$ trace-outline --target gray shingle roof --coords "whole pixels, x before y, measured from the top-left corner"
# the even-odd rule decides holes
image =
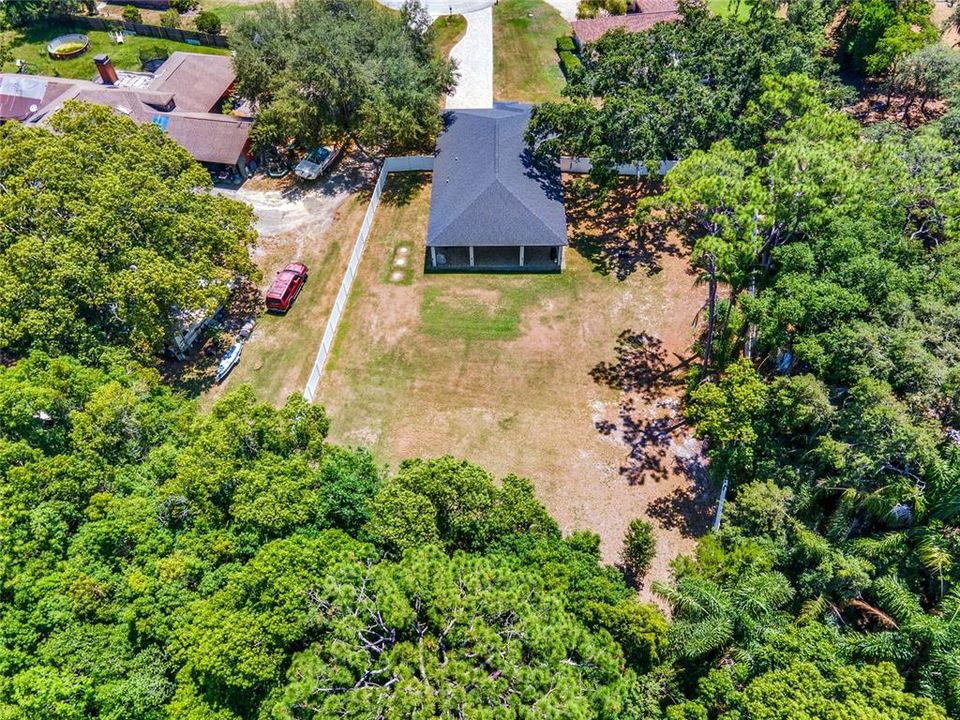
[[[491,109],[462,110],[446,113],[447,126],[438,139],[434,166],[427,246],[558,246],[567,244],[565,216],[559,166],[534,163],[523,138],[531,113],[527,105],[498,103]]]

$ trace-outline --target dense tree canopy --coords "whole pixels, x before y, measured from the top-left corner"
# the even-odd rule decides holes
[[[956,442],[957,252],[960,151],[947,124],[931,124],[910,134],[881,125],[865,135],[853,120],[828,108],[818,96],[815,83],[795,76],[767,79],[754,111],[768,120],[761,145],[741,151],[726,139],[686,157],[665,178],[665,192],[651,199],[640,215],[667,213],[690,241],[694,260],[727,295],[708,310],[701,347],[705,361],[694,371],[685,414],[708,444],[713,476],[731,480],[732,500],[721,535],[701,542],[697,562],[678,565],[676,585],[658,588],[677,610],[671,637],[679,653],[701,658],[738,657],[732,671],[764,692],[806,670],[781,667],[774,676],[757,664],[755,652],[771,627],[787,627],[797,621],[847,627],[834,643],[855,661],[892,662],[911,689],[956,714],[960,709],[960,660],[954,627],[960,511],[960,451]],[[892,699],[884,717],[940,712]],[[846,671],[822,673],[824,684],[861,682]],[[793,709],[797,717],[818,716],[812,696]],[[888,665],[878,667],[876,679],[893,671]]]
[[[507,478],[499,487],[478,467],[448,458],[407,463],[387,478],[367,452],[327,445],[324,410],[294,397],[281,411],[256,402],[249,388],[227,395],[207,415],[159,384],[155,372],[115,361],[96,371],[71,359],[35,354],[0,373],[0,715],[6,718],[318,718],[501,717],[505,709],[526,717],[639,718],[659,701],[646,696],[638,676],[662,659],[667,622],[659,612],[636,601],[617,572],[599,565],[598,537],[581,533],[564,540],[525,480]],[[414,498],[422,519],[405,553],[393,533],[411,520],[397,493]]]
[[[904,2],[894,2],[890,0],[853,0],[845,4],[838,33],[842,58],[858,71],[870,75],[875,75],[895,70],[903,57],[937,40],[940,34],[930,18],[935,3],[930,0],[908,0]]]
[[[617,30],[606,34],[583,51],[583,69],[564,89],[565,100],[536,107],[528,136],[539,152],[590,157],[596,168],[594,179],[602,182],[611,164],[643,162],[658,168],[661,160],[678,158],[726,137],[739,146],[754,146],[760,126],[747,110],[763,91],[762,78],[768,74],[808,73],[830,88],[836,87],[831,62],[820,53],[826,41],[822,30],[829,9],[817,2],[790,3],[789,23],[758,10],[747,23],[713,16],[695,4],[683,6],[683,22],[658,24],[648,32],[629,34]]]
[[[247,205],[204,192],[211,184],[209,173],[155,125],[139,125],[109,108],[70,103],[50,120],[51,130],[8,123],[0,126],[0,355],[19,358],[33,349],[96,358],[107,346],[125,347],[144,359],[160,351],[177,325],[177,312],[211,311],[229,295],[227,285],[237,273],[252,273],[247,250],[253,240],[252,213]]]
[[[427,36],[429,18],[420,6],[411,2],[398,14],[371,0],[297,0],[287,7],[269,4],[240,19],[231,37],[231,47],[236,51],[237,91],[256,105],[257,115],[253,132],[254,142],[264,148],[285,144],[291,137],[304,145],[352,139],[371,149],[400,150],[429,146],[441,128],[439,97],[453,87],[453,64],[437,56]]]
[[[671,615],[640,601],[624,576],[641,576],[656,549],[650,526],[639,518],[628,528],[622,569],[601,564],[598,535],[582,530],[563,535],[523,477],[495,478],[478,466],[451,457],[407,460],[391,473],[366,450],[331,445],[325,411],[294,396],[279,410],[240,387],[203,412],[138,361],[163,345],[172,308],[201,308],[220,301],[233,274],[249,271],[250,211],[206,192],[209,176],[154,126],[140,127],[108,110],[69,106],[47,130],[0,127],[0,353],[0,515],[0,718],[7,720],[319,720],[339,718],[582,718],[694,720],[943,719],[960,715],[960,329],[960,109],[914,131],[882,124],[865,129],[839,110],[832,63],[820,53],[832,5],[801,1],[779,19],[774,3],[754,2],[743,24],[688,6],[683,22],[630,36],[614,32],[589,48],[564,100],[537,109],[529,137],[539,152],[588,154],[604,181],[613,163],[681,158],[638,208],[636,221],[676,230],[706,291],[697,361],[689,365],[683,417],[706,446],[711,479],[730,486],[720,530],[706,535],[651,588]],[[261,144],[353,138],[374,148],[415,147],[439,129],[438,96],[449,86],[451,67],[429,54],[421,9],[392,13],[364,0],[296,0],[291,8],[264,7],[240,23],[235,40],[241,88],[261,109],[256,132]],[[920,103],[953,90],[956,58],[926,43],[926,4],[865,2],[844,7],[840,49]]]

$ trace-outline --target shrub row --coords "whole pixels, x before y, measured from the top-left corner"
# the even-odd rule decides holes
[[[567,79],[575,72],[579,70],[582,64],[580,58],[571,51],[564,50],[557,53],[559,54],[561,69]]]

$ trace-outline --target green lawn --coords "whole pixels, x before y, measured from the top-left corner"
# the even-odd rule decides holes
[[[570,26],[555,9],[541,0],[501,0],[494,8],[494,94],[496,100],[509,101],[541,102],[558,99],[564,82],[555,50],[557,37],[570,34]]]
[[[737,0],[707,0],[707,4],[710,10],[716,15],[723,17],[735,16],[742,20],[746,19],[749,15],[749,8],[745,0],[740,0],[738,3]]]
[[[203,7],[217,15],[222,21],[224,35],[228,32],[240,17],[246,13],[254,12],[268,4],[266,2],[250,4],[226,2],[221,3],[215,0],[209,0],[203,3]]]
[[[622,405],[620,391],[602,377],[623,332],[645,333],[663,343],[664,358],[686,357],[695,332],[692,322],[703,303],[703,289],[696,284],[679,249],[661,257],[658,270],[641,268],[624,279],[598,270],[596,260],[578,252],[588,236],[620,259],[634,251],[633,203],[624,204],[616,221],[594,219],[594,202],[568,202],[570,246],[565,270],[561,274],[424,273],[431,190],[430,175],[393,174],[386,186],[328,363],[317,390],[317,402],[326,406],[331,420],[330,437],[335,443],[370,446],[379,461],[392,465],[407,457],[430,457],[447,452],[479,462],[500,478],[513,471],[532,480],[539,496],[565,529],[583,526],[599,532],[608,561],[616,560],[627,524],[652,502],[690,481],[675,471],[659,441],[641,441],[634,447],[609,428],[622,426],[635,438],[637,427],[675,407],[683,385],[656,387]],[[668,560],[685,547],[678,531],[658,531],[659,577],[669,577]],[[656,482],[632,485],[621,477],[639,457],[653,469],[662,463]]]
[[[452,49],[466,32],[467,22],[463,15],[451,15],[438,18],[431,26],[431,41],[437,52],[442,57],[447,58]]]
[[[96,75],[93,58],[98,53],[108,53],[117,69],[141,70],[139,51],[160,47],[171,53],[178,50],[200,53],[217,54],[227,54],[229,50],[187,44],[156,38],[128,35],[122,45],[115,44],[107,32],[87,30],[78,26],[43,24],[10,32],[5,35],[11,46],[12,59],[20,58],[35,66],[39,74],[71,78],[89,79]],[[47,53],[47,45],[54,37],[71,33],[84,33],[90,38],[90,49],[80,57],[68,60],[51,60]],[[3,66],[4,71],[11,72],[16,70],[12,60]]]

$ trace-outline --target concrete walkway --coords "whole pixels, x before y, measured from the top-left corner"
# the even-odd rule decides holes
[[[481,10],[463,15],[467,21],[467,29],[462,39],[451,50],[450,57],[457,61],[459,78],[456,90],[446,98],[446,109],[469,108],[476,109],[493,107],[493,11],[491,6]]]

